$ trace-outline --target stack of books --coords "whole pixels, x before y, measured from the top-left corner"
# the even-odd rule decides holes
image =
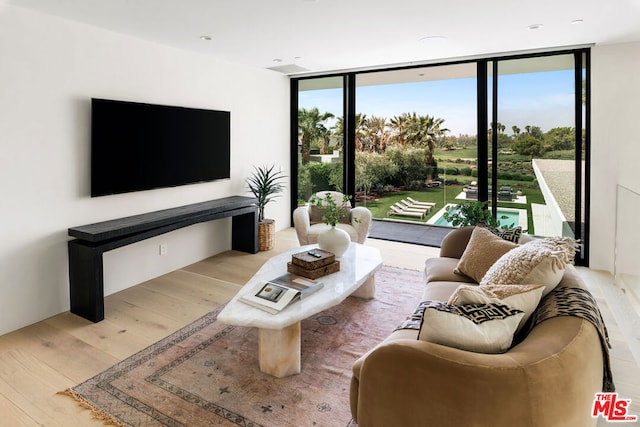
[[[239,299],[245,303],[273,314],[277,314],[294,302],[307,296],[321,289],[324,285],[323,283],[305,278],[289,273],[284,274],[266,282],[257,283],[251,291],[246,294],[241,296]]]
[[[335,254],[321,249],[314,249],[298,253],[292,255],[292,260],[287,263],[287,271],[291,273],[311,279],[316,279],[323,276],[334,273],[340,270],[340,262],[335,259]]]

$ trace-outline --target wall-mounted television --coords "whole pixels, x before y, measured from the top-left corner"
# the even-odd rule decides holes
[[[230,178],[230,112],[93,98],[91,102],[91,196],[93,197],[184,185]]]

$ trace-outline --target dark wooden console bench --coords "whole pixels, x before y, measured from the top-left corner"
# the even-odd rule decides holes
[[[257,199],[252,197],[232,196],[224,198],[97,223],[70,228],[67,234],[77,239],[69,240],[68,244],[71,312],[94,322],[104,320],[103,253],[124,246],[191,225],[232,216],[232,249],[252,253],[258,253],[258,214]]]

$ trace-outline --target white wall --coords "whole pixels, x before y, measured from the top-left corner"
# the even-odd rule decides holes
[[[0,5],[0,208],[2,221],[0,253],[0,334],[13,330],[68,310],[67,228],[90,223],[232,195],[246,195],[245,178],[255,165],[276,163],[289,171],[288,123],[289,119],[289,78],[273,72],[221,62],[207,56],[190,53],[18,8]],[[231,180],[99,198],[89,198],[90,97],[98,97],[231,111],[232,123]],[[173,270],[229,248],[230,220],[225,219],[180,230],[107,253],[105,257],[106,294]],[[288,193],[267,207],[267,216],[276,219],[279,229],[289,225],[289,198]],[[168,244],[168,255],[159,256],[158,246],[160,242]]]
[[[640,43],[624,44],[599,46],[592,49],[592,123],[591,226],[590,267],[613,272],[614,265],[616,202],[616,186],[620,184],[640,193],[640,134],[638,126],[640,122]],[[619,252],[618,256],[624,257],[631,262],[637,263],[640,256],[637,240],[636,245]],[[639,227],[627,231],[637,234]]]

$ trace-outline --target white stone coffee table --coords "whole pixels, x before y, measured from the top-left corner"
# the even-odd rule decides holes
[[[257,283],[265,282],[285,273],[292,254],[317,248],[317,244],[299,247],[273,257],[266,262],[219,314],[217,319],[223,323],[240,326],[257,327],[259,331],[259,362],[261,371],[277,377],[289,376],[300,372],[300,321],[338,304],[351,295],[361,298],[372,299],[375,294],[375,272],[382,267],[382,258],[379,249],[351,242],[348,251],[340,257],[340,271],[317,279],[324,283],[324,287],[304,299],[293,303],[278,314],[271,314],[241,302],[238,298],[253,289]]]

